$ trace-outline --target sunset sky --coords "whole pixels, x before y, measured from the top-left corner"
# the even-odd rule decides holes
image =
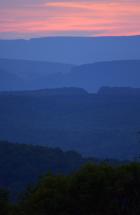
[[[140,35],[140,0],[74,0],[47,0],[0,0],[0,38],[25,38],[47,36],[63,36],[67,35],[72,36],[88,36],[127,35]]]

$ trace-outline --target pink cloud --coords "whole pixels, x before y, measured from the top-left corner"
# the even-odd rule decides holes
[[[31,4],[26,7],[19,7],[9,8],[7,7],[0,9],[0,31],[1,35],[16,35],[17,32],[17,37],[21,36],[28,37],[39,35],[84,35],[88,36],[101,35],[121,35],[140,34],[140,3],[136,1],[119,1],[108,0],[92,1],[80,1],[75,1],[42,1],[38,4],[33,5]]]

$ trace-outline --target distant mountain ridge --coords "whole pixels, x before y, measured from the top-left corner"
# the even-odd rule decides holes
[[[38,61],[22,60],[0,59],[0,90],[24,90],[39,89],[51,86],[57,84],[56,82],[52,83],[51,80],[54,76],[58,77],[64,74],[62,73],[66,73],[70,72],[70,71],[73,66],[74,65],[58,63],[44,62]]]
[[[36,38],[28,40],[0,40],[0,58],[20,59],[33,60],[37,61],[40,60],[46,61],[66,63],[75,64],[85,64],[95,62],[117,60],[136,59],[140,59],[140,36],[128,36],[123,37],[58,37]]]
[[[83,88],[87,91],[92,92],[97,92],[100,88],[104,86],[115,87],[127,87],[140,88],[140,60],[127,60],[115,61],[101,62],[77,66],[66,64],[53,63],[16,60],[10,60],[0,59],[0,91],[17,90],[35,90],[47,88],[47,89],[52,88],[59,88],[68,87]]]
[[[34,90],[26,91],[28,90],[22,91],[0,91],[0,95],[7,96],[5,95],[9,96],[7,95],[13,96],[11,95],[18,96],[58,96],[56,95],[61,96],[74,96],[74,95],[78,96],[83,95],[87,95],[88,93],[87,91],[81,88],[71,87],[63,87],[65,88],[60,88],[44,89]]]
[[[101,62],[83,65],[72,68],[71,72],[67,74],[67,78],[65,74],[67,85],[69,86],[74,86],[81,87],[91,92],[97,92],[100,88],[104,86],[115,87],[130,87],[139,88],[140,86],[140,60],[125,60],[121,61],[115,61]]]
[[[105,87],[101,87],[97,92],[98,93],[90,93],[83,89],[84,88],[72,87],[64,87],[60,88],[44,89],[19,91],[0,91],[0,96],[70,96],[85,96],[89,95],[100,96],[131,96],[135,95],[136,96],[140,96],[140,88],[126,87],[113,87],[103,86]]]
[[[114,96],[112,95],[117,96],[128,96],[126,95],[131,96],[135,95],[133,96],[139,95],[140,97],[140,88],[124,87],[103,87],[98,91],[98,95],[110,95]]]

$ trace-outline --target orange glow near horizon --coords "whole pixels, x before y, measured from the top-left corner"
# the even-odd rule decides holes
[[[61,1],[53,2],[45,2],[34,5],[29,5],[22,7],[6,7],[0,8],[0,37],[7,38],[12,38],[23,37],[27,38],[37,36],[55,36],[59,35],[84,36],[104,36],[111,35],[109,36],[134,35],[140,35],[140,2],[134,1],[133,3],[129,1],[106,1],[85,1],[69,1],[65,2]]]

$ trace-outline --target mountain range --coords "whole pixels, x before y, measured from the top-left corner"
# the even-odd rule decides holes
[[[121,60],[136,59],[140,59],[140,36],[127,36],[123,37],[58,37],[36,38],[28,40],[0,40],[0,58],[18,59],[22,59],[38,61],[58,62],[62,63],[73,64],[86,64],[96,62],[104,61]]]
[[[136,88],[140,87],[140,60],[125,60],[117,61],[101,62],[77,66],[68,64],[43,62],[37,61],[22,60],[18,60],[0,59],[0,91],[21,90],[35,90],[47,88],[75,87],[82,88],[90,92],[97,92],[100,88],[104,86],[117,87],[136,87]]]
[[[74,150],[79,152],[84,156],[88,157],[90,156],[102,159],[108,158],[112,159],[134,159],[139,156],[140,148],[140,90],[131,88],[102,88],[95,94],[86,92],[85,90],[76,88],[64,88],[60,89],[47,89],[36,91],[14,92],[0,92],[0,139],[15,142],[30,144],[46,145],[52,147],[59,147],[64,150]]]
[[[70,71],[72,67],[73,66],[68,64],[54,63],[36,61],[22,60],[18,60],[0,59],[0,90],[22,90],[41,88],[46,87],[49,83],[49,78],[50,80],[53,76],[58,77],[62,75]],[[58,84],[56,83],[50,83],[50,87],[52,85]]]
[[[38,38],[27,40],[0,40],[0,139],[7,140],[11,142],[27,143],[45,145],[53,147],[59,147],[65,150],[75,150],[86,156],[91,156],[99,158],[133,159],[138,156],[140,148],[139,143],[140,119],[140,89],[140,53],[140,36],[131,36],[127,37],[93,37],[89,38],[81,37],[58,37]]]

